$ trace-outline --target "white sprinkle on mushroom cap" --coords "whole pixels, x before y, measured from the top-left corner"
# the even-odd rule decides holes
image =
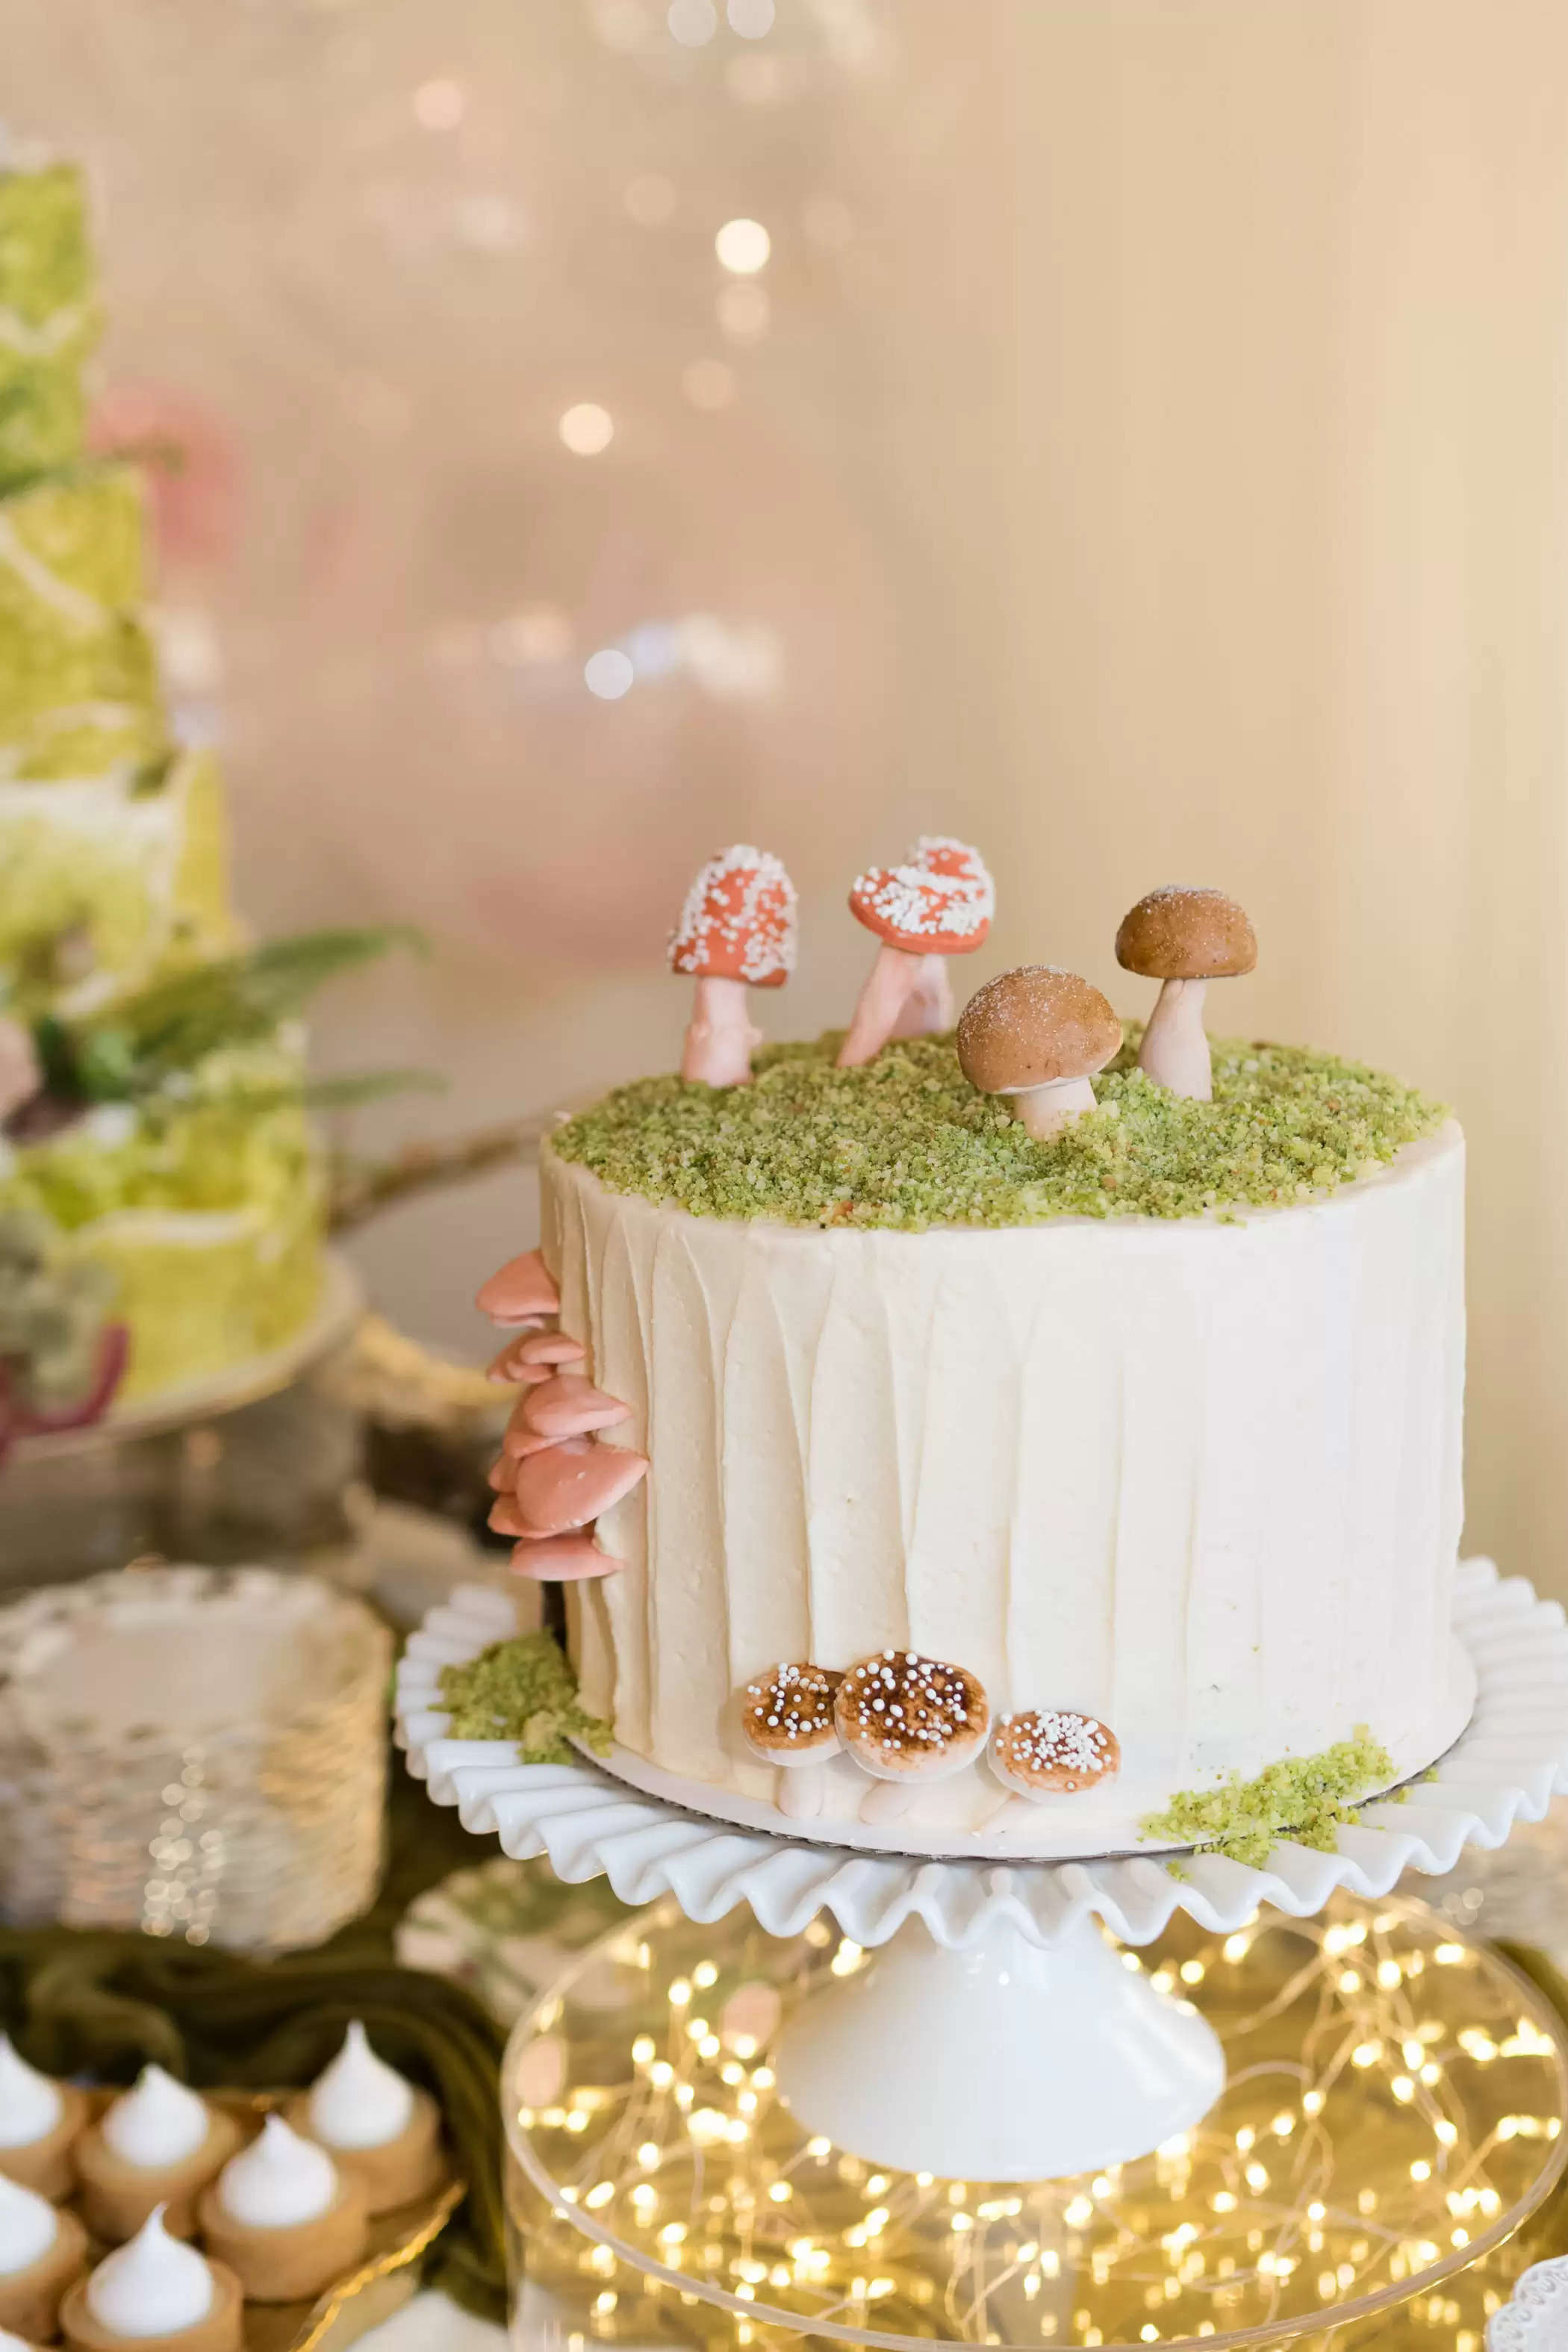
[[[717,854],[700,868],[689,889],[668,948],[670,970],[691,976],[732,979],[758,988],[782,985],[795,967],[796,893],[783,863],[773,854],[748,844],[736,844]]]
[[[1239,976],[1255,969],[1258,947],[1251,922],[1239,905],[1223,892],[1209,887],[1171,884],[1150,892],[1123,917],[1114,945],[1118,963],[1130,971],[1150,978],[1193,980]]]
[[[969,1670],[910,1651],[889,1649],[858,1661],[844,1675],[836,1701],[836,1721],[847,1755],[864,1769],[879,1779],[900,1779],[917,1774],[938,1779],[962,1768],[982,1750],[990,1725],[990,1708],[983,1685]]]
[[[843,1678],[840,1674],[805,1662],[779,1664],[746,1685],[742,1695],[742,1727],[747,1742],[757,1754],[773,1762],[837,1754],[840,1742],[835,1717],[835,1700]]]
[[[1079,1793],[1115,1775],[1120,1766],[1120,1747],[1114,1734],[1099,1718],[1072,1710],[1046,1709],[1012,1712],[1000,1718],[991,1738],[991,1767],[1003,1782],[1027,1796]]]
[[[882,940],[910,954],[969,953],[983,945],[988,933],[994,892],[964,877],[909,865],[869,868],[858,877],[850,891],[849,907],[858,920]]]
[[[1026,966],[1001,974],[980,989],[964,1008],[955,1032],[958,1057],[966,1078],[984,1093],[1010,1093],[1090,1076],[1113,1058],[1122,1043],[1121,1024],[1105,997],[1086,980],[1051,966]]]

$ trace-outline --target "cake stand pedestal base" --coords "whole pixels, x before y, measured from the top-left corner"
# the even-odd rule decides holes
[[[1009,1922],[994,1923],[980,1942],[957,1950],[939,1945],[921,1921],[910,1921],[863,1969],[831,1979],[794,2011],[782,2035],[776,2064],[779,2094],[802,2128],[879,2166],[1011,2182],[1096,2171],[1147,2154],[1199,2122],[1223,2091],[1226,2072],[1219,2039],[1191,2004],[1155,1990],[1144,1971],[1129,1969],[1091,1917],[1047,1948],[1031,1943]]]

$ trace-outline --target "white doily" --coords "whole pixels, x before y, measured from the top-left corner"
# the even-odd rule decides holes
[[[1568,2345],[1568,2258],[1559,2258],[1535,2265],[1521,2275],[1510,2303],[1489,2321],[1486,2333],[1486,2352],[1564,2352]]]
[[[858,1853],[791,1835],[737,1830],[640,1794],[591,1765],[522,1766],[511,1743],[452,1740],[440,1705],[439,1673],[516,1630],[510,1598],[488,1588],[462,1587],[412,1636],[398,1675],[397,1723],[411,1770],[477,1834],[498,1834],[504,1853],[520,1860],[544,1854],[568,1883],[605,1874],[622,1901],[639,1906],[672,1892],[692,1920],[714,1920],[744,1901],[768,1933],[795,1935],[824,1908],[862,1947],[879,1946],[918,1916],[940,1944],[961,1949],[1007,1921],[1035,1944],[1052,1945],[1092,1914],[1133,1945],[1153,1940],[1179,1908],[1216,1932],[1239,1929],[1264,1903],[1297,1917],[1315,1915],[1339,1886],[1373,1899],[1389,1892],[1405,1870],[1446,1874],[1466,1846],[1498,1847],[1517,1819],[1541,1820],[1556,1789],[1568,1790],[1568,1633],[1563,1609],[1479,1559],[1460,1565],[1454,1628],[1477,1666],[1479,1691],[1471,1724],[1433,1773],[1393,1799],[1369,1801],[1327,1853],[1281,1841],[1260,1871],[1210,1853],[1184,1858],[1180,1879],[1153,1857],[1004,1865]]]

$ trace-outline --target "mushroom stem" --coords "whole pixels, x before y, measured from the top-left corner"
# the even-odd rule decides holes
[[[737,979],[703,974],[696,979],[692,1014],[686,1034],[679,1075],[689,1082],[699,1081],[721,1088],[747,1084],[752,1078],[751,1054],[763,1041],[763,1034],[749,1020],[746,982]]]
[[[1094,1109],[1097,1101],[1090,1078],[1079,1076],[1013,1091],[1008,1096],[1016,1117],[1035,1140],[1049,1140],[1083,1113]]]
[[[808,1819],[820,1815],[824,1808],[827,1786],[826,1766],[824,1762],[780,1768],[775,1774],[777,1805],[780,1811],[791,1818]]]
[[[859,1818],[868,1823],[876,1824],[901,1819],[912,1810],[920,1793],[919,1786],[908,1780],[879,1780],[863,1797],[859,1809]]]
[[[919,969],[914,986],[890,1034],[895,1039],[941,1034],[953,1026],[954,1010],[947,958],[932,952],[918,959]]]
[[[917,955],[884,941],[862,988],[849,1029],[837,1060],[837,1067],[856,1067],[871,1061],[890,1038],[931,1034],[952,1024],[952,1011],[945,958],[935,954]]]
[[[1178,1096],[1206,1101],[1213,1097],[1211,1055],[1202,1016],[1207,982],[1203,979],[1166,978],[1142,1038],[1138,1064],[1148,1076]]]

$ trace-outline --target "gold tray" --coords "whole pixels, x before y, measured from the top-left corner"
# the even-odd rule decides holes
[[[435,2194],[371,2221],[368,2249],[360,2262],[311,2301],[265,2305],[247,2302],[243,2309],[246,2352],[337,2352],[389,2317],[416,2294],[418,2284],[416,2264],[444,2227],[467,2190],[465,2182],[454,2175]],[[214,2106],[249,2126],[295,2094],[290,2089],[260,2093],[214,2088],[202,2094]],[[94,2120],[119,2094],[109,2090],[89,2092],[89,2111]],[[109,2250],[94,2241],[94,2260]]]

